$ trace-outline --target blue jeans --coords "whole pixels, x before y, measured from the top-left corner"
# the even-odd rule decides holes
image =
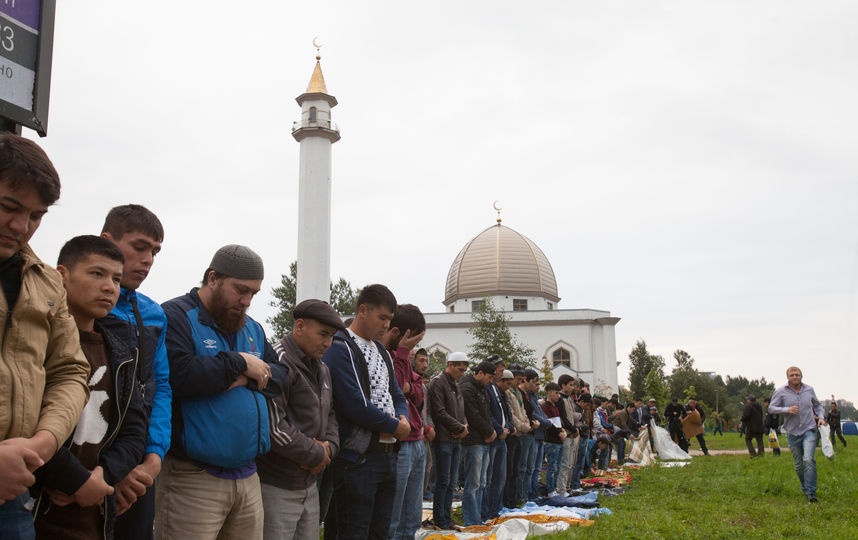
[[[591,440],[579,437],[577,456],[572,473],[570,483],[570,489],[580,489],[580,478],[587,464],[588,458],[588,447]]]
[[[788,433],[788,442],[794,461],[795,470],[800,482],[803,493],[809,496],[815,496],[817,487],[817,476],[815,458],[814,456],[817,443],[817,434],[815,430],[811,429],[800,435],[795,436]]]
[[[496,440],[488,445],[488,455],[489,465],[486,477],[486,490],[483,496],[482,519],[484,521],[497,517],[502,507],[504,489],[506,481],[507,453],[506,440]]]
[[[433,514],[435,525],[442,528],[451,528],[454,524],[451,514],[453,489],[458,482],[458,471],[460,458],[461,446],[459,442],[440,441],[436,439],[432,444],[433,456],[436,473],[435,491],[433,497]]]
[[[368,454],[359,462],[351,463],[342,459],[335,459],[331,468],[334,490],[332,512],[336,515],[326,518],[326,538],[329,532],[339,539],[387,538],[389,532],[391,513],[396,486],[396,465],[397,455],[392,452],[379,452]],[[334,526],[332,531],[328,531],[330,522]]]
[[[462,446],[462,452],[464,456],[464,471],[465,477],[463,498],[462,503],[464,526],[481,525],[482,506],[486,485],[487,470],[489,465],[488,448],[486,444]]]
[[[534,465],[536,446],[534,436],[530,433],[520,436],[520,447],[521,445],[518,473],[517,499],[521,500],[527,500],[529,492],[531,477]]]
[[[396,487],[391,514],[389,539],[413,539],[422,519],[422,497],[426,458],[424,440],[403,441],[397,457],[396,476]]]
[[[31,500],[28,492],[27,492],[10,501],[4,501],[4,504],[0,505],[0,540],[33,540],[35,537],[35,531],[33,523],[33,515],[31,510],[27,509],[25,505]]]
[[[616,448],[618,465],[622,465],[625,461],[625,455],[626,439],[621,437],[614,441]]]
[[[531,479],[529,495],[529,499],[534,500],[540,497],[539,486],[539,476],[541,472],[544,459],[544,449],[545,441],[544,440],[535,440],[535,454],[533,471],[531,474]]]
[[[552,443],[546,442],[543,449],[547,459],[546,484],[549,490],[553,490],[556,484],[563,448],[562,444]]]

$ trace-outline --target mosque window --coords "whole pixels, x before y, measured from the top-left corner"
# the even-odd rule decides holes
[[[571,368],[571,355],[570,351],[562,347],[555,350],[552,354],[552,358],[554,366],[563,365],[567,367]]]
[[[471,302],[472,312],[482,311],[483,307],[483,300],[475,300]]]
[[[309,112],[309,122],[312,123],[316,123],[317,121],[317,108],[315,107],[310,107]]]
[[[548,310],[553,310],[554,308],[554,307],[553,303],[549,302],[548,301],[547,306]]]
[[[513,311],[528,311],[528,301],[525,299],[513,299]]]
[[[455,312],[455,307],[454,305],[450,305],[449,308],[449,312],[451,313]]]

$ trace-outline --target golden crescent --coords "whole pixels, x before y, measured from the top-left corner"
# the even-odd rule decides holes
[[[498,201],[496,201],[498,200],[494,201],[493,206],[494,210],[499,211],[501,211],[501,208],[497,207],[499,206],[497,205]]]
[[[318,38],[318,36],[317,36],[313,38],[312,42],[314,47],[319,48],[321,48],[322,44],[318,43],[317,44]]]

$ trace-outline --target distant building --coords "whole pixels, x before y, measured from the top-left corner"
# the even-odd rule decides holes
[[[590,383],[594,393],[597,388],[608,394],[618,391],[615,326],[620,319],[603,310],[589,309],[557,309],[560,299],[552,266],[540,248],[523,234],[501,224],[500,217],[495,225],[489,227],[467,242],[452,263],[447,276],[444,301],[445,313],[426,313],[427,331],[422,343],[437,359],[455,351],[468,352],[472,340],[467,330],[473,326],[472,313],[478,310],[484,297],[489,297],[497,309],[502,309],[510,318],[509,327],[519,340],[535,350],[536,368],[542,368],[543,359],[549,360],[555,381],[564,372],[578,376]]]

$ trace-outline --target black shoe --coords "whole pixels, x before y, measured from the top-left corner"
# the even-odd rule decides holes
[[[817,503],[818,501],[815,495],[807,495],[807,499],[809,503]]]

